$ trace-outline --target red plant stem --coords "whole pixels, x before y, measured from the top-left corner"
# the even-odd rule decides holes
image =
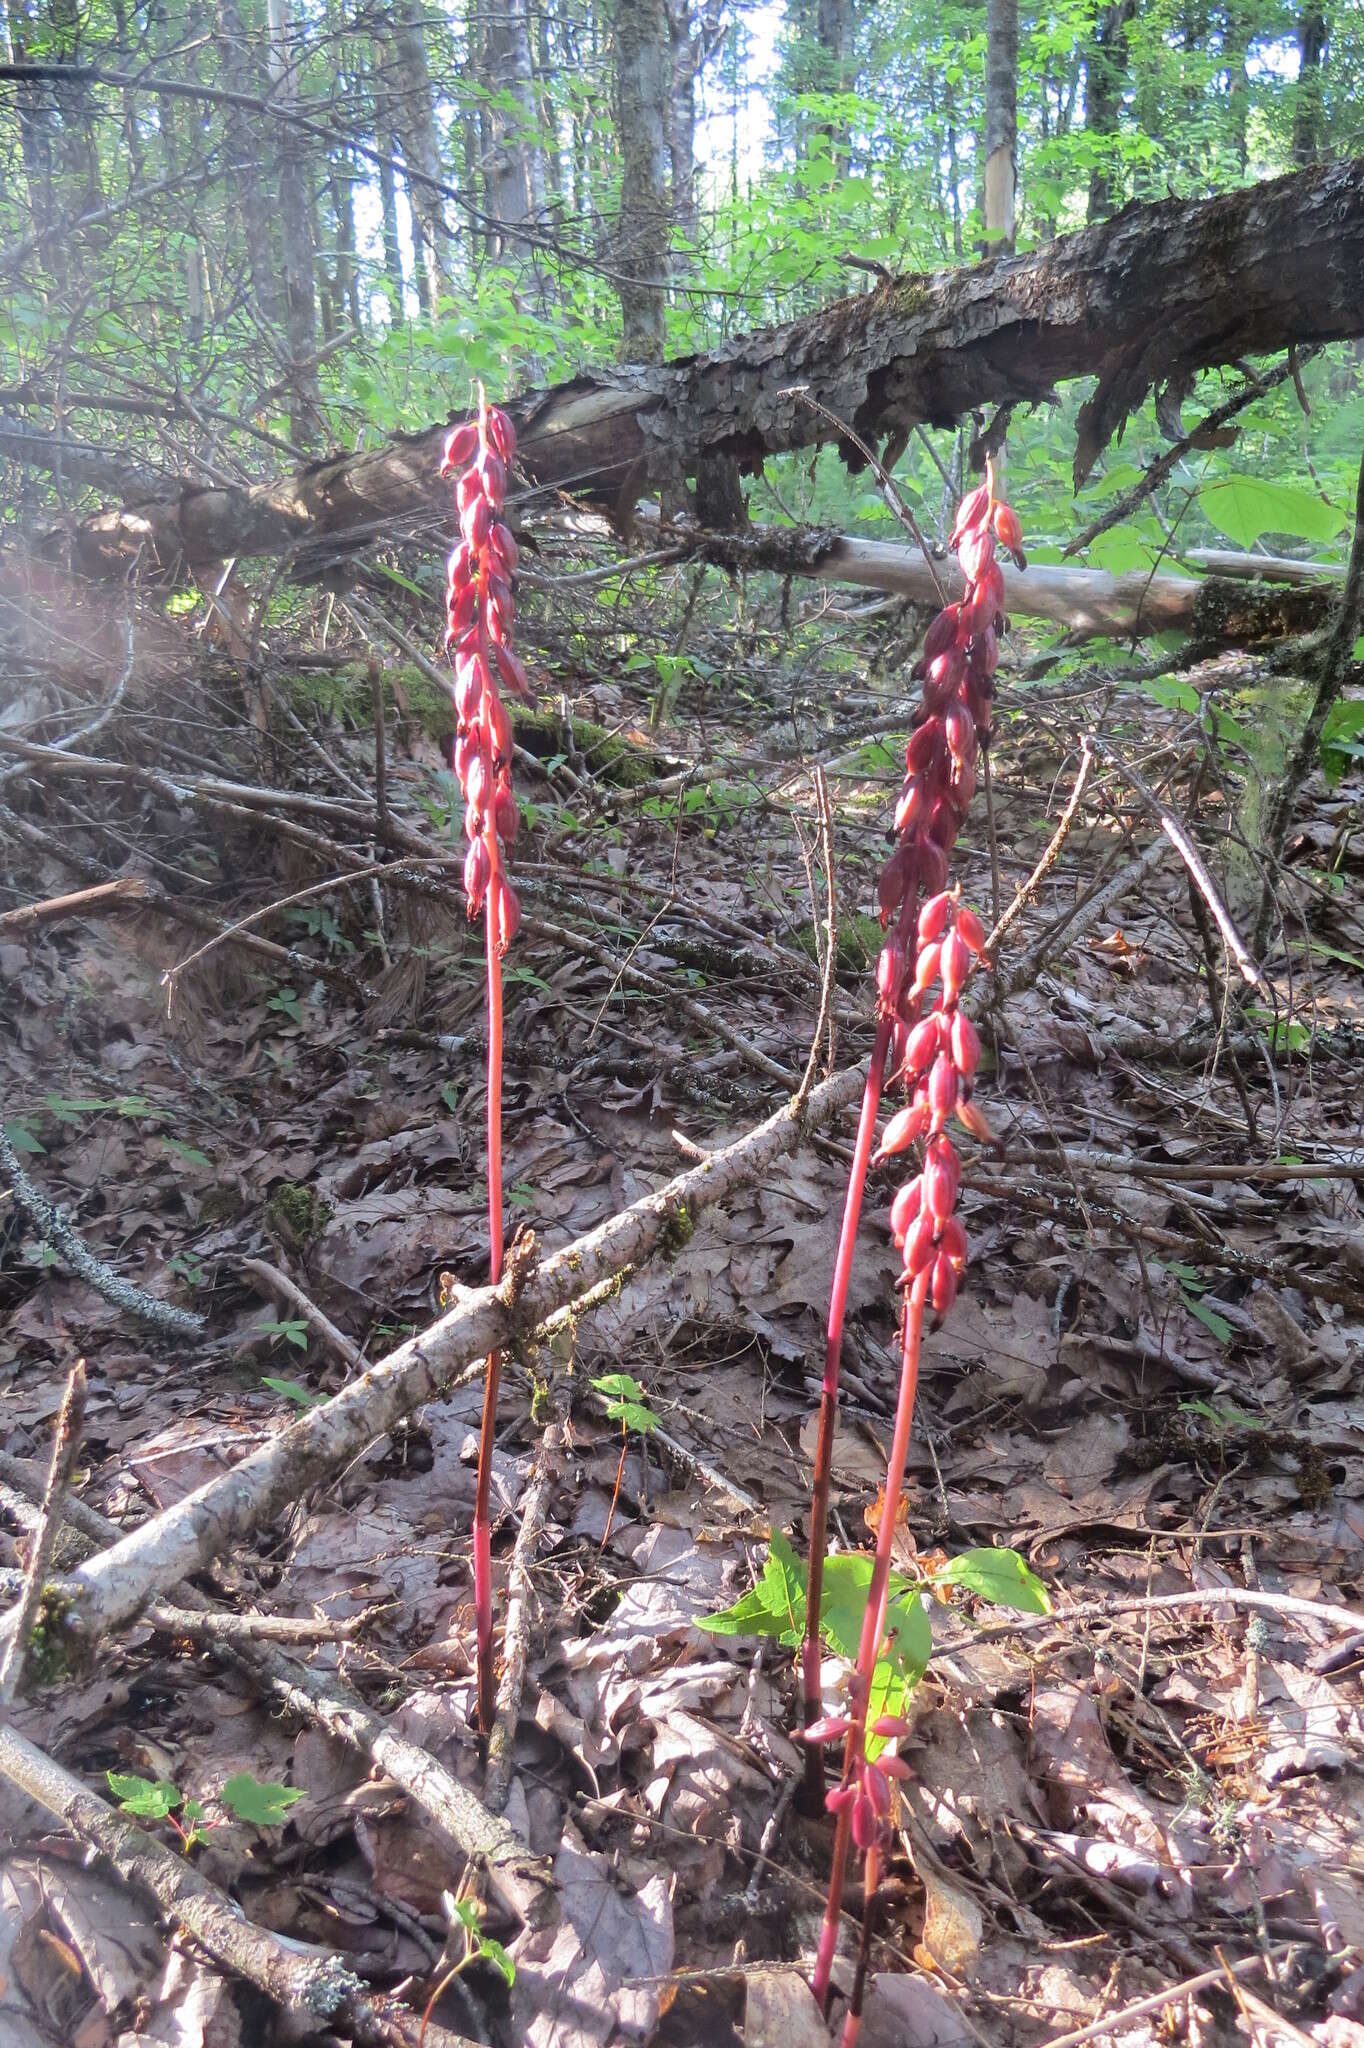
[[[475,1605],[477,1708],[479,1728],[487,1736],[495,1722],[496,1692],[493,1652],[493,1606],[491,1572],[491,1483],[501,1356],[493,1350],[487,1361],[480,1433],[473,1528],[474,1601]],[[497,938],[497,904],[501,881],[496,831],[489,825],[485,838],[492,869],[484,909],[487,979],[488,1054],[487,1067],[487,1172],[490,1244],[490,1279],[494,1285],[501,1279],[504,1244],[501,1133],[502,1057],[502,980]]]
[[[853,1722],[846,1740],[843,1781],[848,1784],[863,1757],[867,1706],[872,1676],[883,1634],[897,1512],[907,1460],[918,1379],[924,1311],[929,1282],[927,1270],[919,1275],[906,1297],[902,1330],[902,1374],[887,1471],[886,1488],[871,1580],[861,1634],[852,1699]],[[831,1966],[837,1941],[851,1832],[843,1812],[835,1836],[830,1883],[812,1987],[823,2010],[828,2011]]]
[[[852,1995],[844,2021],[840,2048],[855,2048],[860,2037],[866,1984],[870,1965],[871,1946],[874,1930],[876,1893],[879,1883],[882,1858],[879,1849],[874,1847],[866,1852],[863,1920]]]
[[[837,1417],[842,1340],[848,1291],[868,1165],[873,1146],[893,1021],[883,1017],[878,1024],[862,1101],[831,1290],[812,1491],[807,1590],[806,1632],[802,1652],[803,1690],[803,1725],[808,1728],[822,1713],[820,1677],[822,1646],[819,1623],[832,1470],[832,1456]],[[824,1759],[821,1745],[807,1744],[805,1759],[805,1796],[810,1810],[822,1810],[824,1791]]]

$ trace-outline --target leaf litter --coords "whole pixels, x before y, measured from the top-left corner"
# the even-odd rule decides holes
[[[1354,1399],[1364,1318],[1364,1235],[1355,1182],[1257,1179],[1253,1163],[1357,1152],[1358,985],[1330,955],[1315,958],[1313,1059],[1178,1050],[1207,1013],[1182,873],[1167,867],[1089,944],[1061,949],[997,1017],[990,1108],[1009,1150],[967,1174],[972,1288],[927,1347],[902,1564],[910,1579],[969,1549],[1010,1546],[1044,1579],[1055,1613],[976,1642],[983,1607],[945,1581],[929,1601],[935,1656],[908,1706],[910,1767],[873,1955],[864,2043],[1040,2042],[1142,1998],[1227,1951],[1268,1957],[1258,1988],[1304,2039],[1340,2048],[1364,2026],[1364,1793],[1359,1656],[1317,1621],[1226,1606],[1065,1619],[1069,1606],[1224,1586],[1358,1606],[1364,1569],[1364,1433]],[[495,1569],[505,1583],[547,1406],[567,1418],[568,1452],[532,1559],[529,1667],[507,1812],[554,1869],[559,1914],[547,1927],[502,1925],[516,1979],[478,1962],[438,2008],[445,2024],[498,2043],[814,2044],[831,2038],[795,1966],[813,1953],[830,1828],[782,1797],[799,1770],[790,1643],[700,1626],[749,1597],[783,1534],[800,1553],[845,1132],[785,1161],[585,1315],[515,1356],[495,1470]],[[180,982],[169,1020],[159,979],[185,935],[154,920],[52,927],[2,951],[0,1090],[31,1169],[93,1247],[150,1291],[209,1311],[203,1345],[165,1349],[47,1258],[33,1232],[0,1211],[0,1442],[41,1466],[66,1369],[78,1350],[90,1369],[82,1494],[126,1526],[189,1491],[291,1420],[295,1401],[336,1391],[349,1365],[243,1278],[244,1256],[276,1264],[372,1362],[434,1317],[446,1283],[477,1285],[485,1264],[477,946],[455,904],[384,891],[393,991],[367,1011],[326,975],[365,950],[370,900],[341,889],[334,932],[284,935],[318,970],[290,981],[226,947]],[[778,1098],[738,1051],[630,982],[632,963],[702,1001],[771,1060],[799,1070],[815,1026],[816,973],[794,969],[793,937],[814,918],[793,834],[808,797],[789,757],[780,662],[723,735],[708,704],[704,739],[769,792],[762,810],[662,815],[614,795],[596,826],[575,829],[550,783],[519,853],[529,912],[574,927],[598,953],[570,964],[522,949],[534,979],[508,986],[508,1217],[550,1246],[589,1230],[677,1168],[677,1138],[709,1148],[755,1123]],[[344,1956],[379,1988],[434,1985],[462,1870],[397,1787],[267,1704],[233,1665],[140,1624],[78,1673],[20,1701],[15,1723],[100,1789],[108,1769],[170,1780],[219,1819],[194,1857],[263,1927]],[[210,1591],[242,1611],[332,1624],[333,1638],[296,1646],[476,1790],[469,1543],[478,1384],[421,1413],[214,1571]],[[215,2048],[309,2038],[167,1935],[155,1916],[7,1798],[0,1869],[0,2034],[7,2043]],[[837,1551],[866,1547],[889,1430],[894,1260],[874,1180],[850,1307],[835,1493]],[[131,844],[127,872],[164,858],[234,876],[220,913],[289,893],[292,853],[230,836],[208,811],[138,813],[115,782],[91,798]],[[1019,881],[1045,837],[1037,814],[1068,749],[1045,715],[1003,724],[995,784],[1006,885]],[[838,820],[847,910],[873,874],[886,793],[870,775]],[[1112,2039],[1244,2039],[1243,2008],[1205,1991]],[[1016,959],[1111,851],[1104,829],[1077,833],[1022,924]],[[806,756],[846,752],[849,725],[895,716],[883,690],[801,706]],[[588,1393],[593,1375],[629,1373],[660,1430],[629,1441],[609,1538],[621,1430]],[[554,650],[569,697],[601,719],[644,723],[628,678],[585,683],[566,639]],[[304,1795],[268,1826],[250,1828],[213,1804],[234,1772]],[[219,716],[212,767],[251,780],[266,774],[258,731]],[[427,785],[442,756],[413,723],[391,734],[402,789]],[[8,870],[19,901],[58,892],[62,863],[28,847]],[[322,755],[366,780],[368,739],[321,722]],[[319,788],[318,757],[274,740],[278,787]],[[1188,743],[1175,713],[1128,713],[1138,743]],[[0,1492],[0,1564],[23,1562],[24,1514]],[[965,844],[969,896],[989,900],[989,857],[980,825]],[[1330,899],[1316,913],[1324,943],[1348,946],[1348,919]],[[1130,1178],[1091,1169],[1104,1152],[1152,1167]],[[1246,1179],[1178,1177],[1209,1162],[1246,1165]],[[860,1017],[865,977],[848,973],[839,1000]],[[149,742],[144,712],[120,733],[133,755]],[[747,934],[707,937],[709,913]]]

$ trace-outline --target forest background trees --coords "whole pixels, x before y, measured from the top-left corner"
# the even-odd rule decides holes
[[[336,6],[335,0],[216,0],[214,7],[5,0],[6,58],[0,85],[0,441],[9,518],[40,519],[78,492],[135,500],[169,477],[235,482],[448,413],[482,377],[501,395],[616,359],[656,361],[871,288],[878,265],[896,275],[970,261],[1001,244],[1027,249],[1139,199],[1201,196],[1364,147],[1364,27],[1357,10],[1298,0],[1056,0],[1044,7],[913,0],[561,0]],[[1343,488],[1358,420],[1337,403],[1309,419],[1288,390],[1256,411],[1257,443],[1207,453],[1199,474],[1302,474],[1309,458],[1327,500]],[[1012,484],[1047,547],[1071,401],[1030,426]],[[1099,546],[1106,566],[1133,566],[1171,541],[1217,538],[1203,511],[1159,504]],[[827,464],[792,488],[804,514],[878,522],[880,501]],[[1305,373],[1358,407],[1357,361],[1348,347]],[[926,493],[940,490],[944,450],[913,445],[905,474]],[[1298,538],[1317,546],[1341,528],[1324,503]],[[759,509],[781,521],[784,489],[776,473]]]

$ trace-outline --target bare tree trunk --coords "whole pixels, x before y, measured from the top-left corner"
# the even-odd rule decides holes
[[[665,351],[665,296],[660,284],[667,267],[669,218],[665,185],[665,112],[668,95],[668,28],[662,0],[620,0],[615,25],[617,127],[621,154],[621,192],[616,259],[619,267],[633,282],[619,286],[623,318],[623,357],[625,361],[661,362]]]
[[[1106,218],[1113,206],[1113,169],[1105,154],[1106,141],[1117,133],[1128,66],[1127,24],[1135,10],[1135,0],[1113,0],[1097,21],[1086,59],[1086,132],[1099,140],[1100,154],[1090,176],[1087,219],[1091,223]]]
[[[234,106],[226,109],[225,126],[231,174],[229,190],[239,215],[256,306],[264,319],[273,324],[281,323],[280,295],[269,212],[262,184],[264,138],[261,120]],[[238,0],[218,0],[215,29],[218,60],[223,77],[241,77],[244,70],[253,90],[257,86],[257,67],[251,51]]]
[[[307,161],[302,133],[292,120],[280,122],[280,207],[284,266],[286,373],[290,394],[291,438],[301,447],[315,446],[321,437],[316,370],[316,304]],[[268,0],[268,56],[271,79],[282,107],[291,110],[296,102],[294,33],[289,0]]]
[[[1017,0],[987,0],[987,39],[985,157],[983,211],[988,253],[1013,248],[1015,233],[1017,119],[1018,25]]]
[[[392,297],[394,321],[401,322],[405,316],[405,282],[398,223],[396,177],[392,160],[396,147],[387,91],[381,82],[384,60],[382,50],[376,50],[377,67],[374,94],[376,141],[380,153],[379,174],[384,274]]]
[[[394,54],[392,107],[405,161],[425,178],[438,181],[443,177],[420,0],[399,0],[389,18]],[[426,309],[434,319],[449,282],[449,238],[442,197],[432,186],[410,181],[408,187],[414,225],[414,246],[420,254],[419,274],[424,280]]]
[[[1327,53],[1329,32],[1324,7],[1308,4],[1300,18],[1297,35],[1300,64],[1293,116],[1292,147],[1295,161],[1304,165],[1311,162],[1321,150],[1323,119],[1323,67]]]
[[[492,11],[483,11],[480,76],[490,91],[508,104],[493,104],[489,111],[488,209],[495,222],[517,227],[541,215],[544,205],[544,162],[538,139],[527,0],[493,0]],[[525,245],[504,236],[495,252],[505,260],[514,258]]]
[[[329,180],[332,205],[336,223],[336,279],[338,295],[344,313],[358,332],[362,326],[353,189],[354,167],[349,151],[343,151],[329,163]]]

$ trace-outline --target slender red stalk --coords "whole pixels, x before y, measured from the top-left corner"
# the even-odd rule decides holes
[[[852,1696],[852,1723],[846,1738],[842,1784],[850,1787],[856,1783],[865,1760],[866,1708],[873,1673],[885,1629],[885,1617],[896,1519],[893,1504],[899,1498],[906,1464],[917,1388],[924,1310],[930,1283],[927,1269],[914,1280],[904,1307],[902,1326],[902,1372],[892,1440],[887,1466],[886,1505],[882,1515],[861,1635]],[[830,1995],[830,1973],[838,1936],[848,1852],[852,1839],[851,1806],[844,1806],[836,1829],[831,1876],[812,1989],[826,2013]]]
[[[848,1182],[830,1298],[811,1503],[806,1630],[802,1654],[803,1688],[803,1724],[807,1729],[821,1716],[821,1640],[819,1624],[832,1471],[832,1454],[837,1418],[841,1349],[848,1292],[868,1165],[873,1145],[892,1030],[891,1019],[883,1018],[878,1024],[866,1082]],[[821,1747],[810,1743],[805,1755],[805,1795],[811,1809],[821,1808],[824,1794],[824,1765]]]
[[[973,1097],[981,1043],[959,1000],[985,939],[979,919],[947,887],[947,859],[974,793],[978,755],[988,739],[1004,592],[995,541],[1023,567],[1018,517],[995,499],[993,472],[987,463],[987,481],[962,501],[951,538],[963,568],[964,594],[931,622],[914,675],[923,682],[923,698],[906,751],[906,776],[895,812],[896,847],[877,880],[882,924],[888,935],[877,962],[878,1032],[849,1186],[833,1286],[816,1464],[803,1678],[807,1795],[823,1786],[822,1748],[847,1730],[842,1779],[824,1802],[838,1817],[829,1892],[817,1950],[813,1991],[827,2012],[850,1845],[866,1858],[866,1899],[855,1992],[844,2033],[844,2048],[856,2048],[872,1933],[875,1890],[890,1829],[893,1778],[907,1774],[899,1758],[867,1758],[867,1709],[885,1633],[891,1558],[913,1417],[925,1312],[949,1313],[967,1262],[967,1238],[957,1213],[961,1163],[947,1126],[954,1118],[978,1139],[992,1134]],[[840,1344],[853,1245],[867,1169],[923,1143],[921,1170],[894,1195],[889,1226],[904,1259],[900,1387],[872,1573],[846,1717],[820,1718],[818,1634]],[[911,1102],[890,1119],[874,1159],[868,1141],[887,1067],[911,1086]],[[877,1740],[903,1736],[907,1726],[897,1715],[876,1721]],[[928,992],[940,981],[941,993],[926,1015]]]
[[[454,665],[453,695],[458,724],[453,763],[466,799],[465,828],[469,843],[464,875],[468,915],[484,914],[487,976],[487,1171],[491,1281],[502,1277],[504,1242],[501,1130],[503,1019],[501,960],[521,921],[518,899],[504,873],[502,851],[516,836],[517,810],[511,787],[512,729],[500,692],[526,693],[526,674],[511,648],[517,544],[501,516],[516,437],[507,415],[488,405],[480,388],[478,420],[456,427],[448,437],[441,474],[461,470],[455,492],[461,537],[448,561],[446,646]],[[477,1716],[482,1732],[491,1733],[495,1714],[491,1561],[491,1482],[501,1356],[494,1351],[487,1362],[478,1459],[473,1535]]]
[[[500,1374],[500,1353],[494,1349],[487,1359],[477,1469],[473,1532],[473,1548],[478,1722],[483,1734],[490,1734],[495,1721],[496,1693],[493,1648],[493,1605],[491,1571],[491,1482]],[[502,1274],[504,1235],[501,1140],[502,1051],[502,980],[495,919],[491,910],[492,893],[502,887],[495,832],[488,831],[493,868],[485,930],[488,1038],[487,1065],[487,1170],[491,1283],[496,1285]]]

